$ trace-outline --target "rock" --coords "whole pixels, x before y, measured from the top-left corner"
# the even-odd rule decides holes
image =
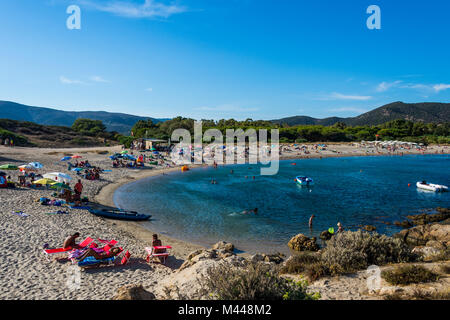
[[[413,248],[412,253],[418,254],[418,255],[422,256],[425,261],[432,259],[435,256],[441,253],[443,251],[442,250],[431,247],[423,246],[420,246]]]
[[[316,238],[314,237],[310,238],[306,236],[303,234],[299,234],[295,236],[288,242],[289,249],[290,248],[296,251],[318,251],[319,247],[316,242]]]
[[[413,225],[410,221],[404,220],[406,221],[398,222],[400,221],[396,221],[395,220],[394,225],[399,226],[405,228],[409,228],[413,226]]]
[[[446,245],[445,247],[444,243],[443,243],[435,240],[431,240],[426,243],[426,247],[432,247],[440,250],[444,250],[446,249]]]
[[[154,294],[145,290],[142,285],[129,285],[121,287],[117,290],[117,295],[113,297],[113,300],[155,300],[156,298]]]
[[[376,227],[372,225],[367,225],[362,228],[365,230],[371,232],[371,231],[375,231],[376,229]]]
[[[330,240],[333,235],[334,234],[332,234],[327,230],[323,231],[320,235],[320,239],[325,240],[325,241]]]
[[[219,250],[217,249],[221,249],[231,252],[235,251],[234,250],[234,245],[231,243],[226,242],[224,241],[220,241],[212,246],[212,249]]]
[[[438,241],[446,247],[450,246],[450,225],[441,223],[430,224],[417,226],[410,229],[406,229],[401,231],[394,236],[401,238],[408,244],[415,246],[425,246],[428,241]]]
[[[196,250],[192,252],[188,255],[187,260],[191,260],[194,257],[204,252],[206,250],[198,249],[200,250]]]
[[[415,215],[410,215],[406,217],[411,220],[414,225],[423,225],[436,222],[440,222],[450,218],[450,209],[442,208],[437,208],[438,213],[430,214],[426,214],[426,213]]]
[[[283,262],[285,257],[285,255],[281,253],[277,253],[275,254],[263,254],[263,261],[271,263],[279,264]]]
[[[258,253],[254,255],[249,257],[249,260],[252,262],[260,262],[264,261],[264,255],[259,253]]]

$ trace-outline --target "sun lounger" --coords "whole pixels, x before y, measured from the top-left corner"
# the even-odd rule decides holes
[[[171,246],[156,246],[152,247],[146,247],[145,250],[146,250],[148,254],[146,260],[148,263],[151,260],[156,257],[161,259],[162,257],[163,262],[161,263],[165,264],[166,259],[169,255],[170,254],[168,251],[169,249],[173,249],[172,248]],[[157,250],[164,250],[164,252],[160,252],[158,253],[154,252]]]
[[[71,247],[67,247],[67,248],[46,249],[43,250],[43,251],[47,256],[54,254],[66,253],[71,251],[75,248]],[[79,245],[80,248],[84,248],[88,246],[93,240],[92,238],[88,237],[80,244]]]
[[[77,259],[72,259],[72,264],[76,264],[80,267],[82,267],[97,266],[106,264],[109,265],[114,264],[114,263],[118,257],[124,250],[120,248],[121,249],[115,256],[104,259],[99,260],[92,256],[87,257],[81,261],[75,260]],[[128,258],[130,255],[128,251],[127,250]],[[125,263],[121,263],[121,264],[125,264],[126,262]]]

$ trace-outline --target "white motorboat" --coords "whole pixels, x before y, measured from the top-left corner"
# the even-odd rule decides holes
[[[416,182],[417,189],[418,188],[429,191],[438,192],[443,192],[448,191],[448,187],[444,185],[440,185],[436,184],[428,183],[426,181]]]

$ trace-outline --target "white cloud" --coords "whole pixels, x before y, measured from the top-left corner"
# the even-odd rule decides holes
[[[445,90],[450,89],[450,84],[436,84],[438,85],[434,85],[433,88],[436,92],[439,92]]]
[[[59,78],[61,83],[66,84],[86,84],[82,81],[78,80],[70,79],[64,76],[60,76],[60,78]]]
[[[112,0],[108,1],[104,1],[104,3],[98,3],[97,1],[87,0],[81,0],[80,3],[91,8],[99,11],[111,13],[120,16],[131,18],[167,18],[172,15],[182,13],[188,11],[185,7],[174,4],[165,4],[160,1],[150,0],[145,0],[144,3],[137,3],[134,1]]]
[[[389,89],[398,85],[403,82],[401,81],[396,81],[392,82],[382,82],[377,86],[376,91],[381,92],[383,92],[389,90]]]
[[[335,92],[331,94],[331,95],[317,99],[318,100],[322,100],[326,101],[333,100],[349,100],[362,101],[366,101],[372,99],[372,96],[352,95],[347,95]]]
[[[102,83],[110,83],[110,81],[106,80],[100,76],[93,76],[89,79],[92,81]]]
[[[150,92],[154,91],[153,90],[152,88],[146,88],[145,91]]]

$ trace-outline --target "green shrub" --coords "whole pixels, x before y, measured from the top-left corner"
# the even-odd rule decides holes
[[[289,259],[285,263],[281,268],[281,273],[292,274],[297,274],[301,273],[305,271],[309,265],[314,264],[320,262],[320,255],[310,252],[302,252],[299,254],[294,255]]]
[[[389,283],[395,285],[406,285],[416,283],[432,282],[438,280],[438,275],[423,267],[423,266],[410,265],[408,266],[401,266],[389,271],[382,271],[382,277]]]
[[[446,274],[450,274],[450,265],[442,265],[440,268],[441,272],[445,273]]]
[[[376,233],[371,233],[359,230],[354,232],[350,231],[339,233],[333,237],[327,242],[327,246],[323,249],[321,257],[324,264],[333,270],[333,273],[344,272],[352,272],[366,268],[370,265],[382,265],[388,263],[395,263],[411,261],[415,260],[415,256],[407,246],[400,239],[396,239]]]
[[[317,295],[306,293],[307,281],[299,281],[297,282],[280,277],[279,272],[279,268],[262,263],[249,263],[245,268],[231,267],[225,264],[214,267],[208,270],[205,276],[199,280],[204,292],[212,299],[225,300],[305,300],[318,299]]]

